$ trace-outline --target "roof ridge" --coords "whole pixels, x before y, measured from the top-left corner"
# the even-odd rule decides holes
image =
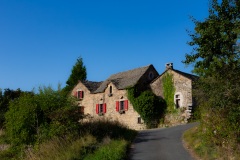
[[[124,73],[129,72],[143,68],[147,68],[151,66],[153,64],[149,64],[149,65],[144,66],[132,69],[131,69],[124,71],[113,74],[108,77],[107,80],[114,75],[120,74]]]
[[[134,85],[139,81],[140,77],[142,77],[151,66],[154,66],[151,64],[146,66],[145,66],[121,72],[116,73],[111,75],[104,81],[103,82],[94,92],[95,93],[99,93],[104,91],[109,83],[111,82],[119,89],[123,89],[130,86]]]
[[[178,72],[191,76],[198,77],[197,75],[192,74],[178,70],[174,69],[171,70]]]

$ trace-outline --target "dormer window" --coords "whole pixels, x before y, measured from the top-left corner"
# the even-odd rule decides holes
[[[84,97],[84,91],[80,90],[77,90],[75,93],[75,97],[77,97],[79,99],[83,99]]]
[[[109,87],[109,92],[108,96],[111,97],[112,95],[112,86]]]

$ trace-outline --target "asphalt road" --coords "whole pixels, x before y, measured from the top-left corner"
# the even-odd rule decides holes
[[[193,159],[183,146],[182,141],[182,135],[184,131],[192,127],[197,125],[197,123],[190,123],[190,124],[167,128],[161,129],[155,129],[140,131],[137,136],[133,143],[132,150],[131,148],[130,155],[130,159],[133,160],[193,160]]]

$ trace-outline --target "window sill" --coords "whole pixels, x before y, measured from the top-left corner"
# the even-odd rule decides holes
[[[121,114],[125,114],[125,111],[124,110],[120,110],[119,113]]]
[[[98,113],[99,116],[103,116],[105,114],[103,113]]]

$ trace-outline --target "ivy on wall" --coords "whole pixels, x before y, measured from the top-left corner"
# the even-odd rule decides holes
[[[138,93],[136,87],[130,87],[132,88],[128,88],[128,98],[132,104],[134,109],[136,110],[144,121],[146,125],[147,128],[152,128],[157,127],[158,123],[159,125],[159,121],[163,116],[166,108],[166,104],[164,100],[156,96],[153,92],[149,90]]]
[[[176,111],[175,106],[174,99],[175,89],[173,79],[173,75],[168,73],[164,75],[162,80],[163,84],[163,95],[166,102],[167,108],[167,112],[170,112],[171,113]]]

